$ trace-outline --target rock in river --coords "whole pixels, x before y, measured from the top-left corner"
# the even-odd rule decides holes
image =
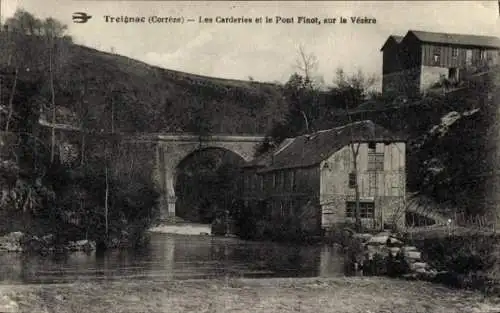
[[[22,252],[23,250],[21,242],[25,235],[21,232],[13,232],[1,237],[0,238],[0,251],[17,252]]]
[[[2,295],[4,296],[0,296],[0,312],[5,313],[12,313],[19,312],[19,307],[17,303],[8,296],[6,295]]]

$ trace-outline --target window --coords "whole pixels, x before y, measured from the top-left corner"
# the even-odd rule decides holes
[[[377,179],[378,174],[375,172],[370,172],[368,176],[369,180],[369,195],[371,196],[375,196],[377,192]]]
[[[472,63],[472,50],[468,49],[467,51],[466,49],[466,60],[465,58],[466,65],[471,65]]]
[[[296,189],[296,172],[297,171],[293,170],[291,172],[291,185],[292,191],[295,191]]]
[[[369,152],[375,152],[376,147],[376,143],[374,142],[369,142],[368,145]]]
[[[433,56],[433,60],[434,64],[439,64],[440,60],[441,52],[441,48],[439,47],[435,47],[434,50]]]
[[[485,50],[481,50],[480,57],[481,60],[486,60],[488,55],[487,51]]]
[[[457,81],[459,78],[459,73],[458,68],[449,68],[448,79],[453,81]]]
[[[277,182],[277,174],[275,171],[272,175],[272,183],[273,189],[276,188]]]
[[[254,174],[252,178],[252,190],[255,190],[253,191],[257,190],[258,186],[258,180],[259,178],[257,174]]]
[[[456,58],[457,56],[458,58],[458,48],[452,48],[452,57]]]
[[[371,171],[383,171],[384,169],[384,153],[369,153],[368,156],[368,170]]]
[[[283,183],[284,187],[284,191],[288,191],[291,190],[291,186],[290,181],[291,183],[290,176],[290,170],[286,170],[284,173],[284,181]]]
[[[360,217],[363,218],[374,218],[374,213],[375,209],[374,202],[360,202],[359,205],[360,213]],[[348,201],[346,204],[346,217],[351,218],[355,218],[356,216],[355,211],[356,213],[356,202],[354,201]]]
[[[349,176],[349,188],[355,188],[357,183],[357,177],[356,173],[350,173]]]
[[[250,178],[249,175],[245,175],[244,178],[244,189],[247,190],[250,188],[250,181],[249,183]]]

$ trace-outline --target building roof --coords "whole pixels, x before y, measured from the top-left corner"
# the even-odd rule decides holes
[[[464,45],[469,46],[484,47],[495,48],[500,49],[500,40],[498,37],[490,36],[485,36],[466,34],[441,33],[435,32],[419,31],[413,30],[409,30],[406,36],[411,33],[419,40],[422,42],[431,43],[438,43],[456,45]]]
[[[301,136],[290,139],[283,145],[259,161],[264,167],[260,172],[265,172],[279,169],[303,167],[307,167],[315,165],[326,159],[345,146],[352,142],[402,142],[406,140],[401,136],[395,135],[384,128],[368,120],[366,120],[331,129],[319,131],[315,133]]]
[[[394,43],[398,44],[403,40],[404,36],[392,35],[390,35],[380,50],[381,51],[383,51],[386,47],[386,46],[392,42],[396,42]]]
[[[264,167],[270,165],[272,161],[273,155],[277,154],[279,152],[293,141],[296,138],[286,138],[276,149],[272,149],[267,151],[256,158],[248,162],[243,165],[243,168]]]
[[[401,43],[404,38],[408,36],[408,34],[413,34],[419,41],[429,43],[437,43],[455,45],[482,47],[500,49],[500,38],[492,36],[486,36],[466,34],[443,33],[413,30],[409,30],[405,36],[390,35],[380,50],[383,51],[389,44],[393,42],[397,44]]]

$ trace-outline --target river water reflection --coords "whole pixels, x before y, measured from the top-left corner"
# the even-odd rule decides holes
[[[154,233],[149,246],[140,251],[120,250],[108,251],[101,255],[94,253],[74,253],[64,257],[23,256],[15,253],[0,253],[0,280],[4,283],[54,283],[90,280],[142,279],[157,280],[234,277],[295,277],[340,276],[344,274],[344,257],[331,246],[301,246],[262,242],[252,242],[231,238],[203,236],[185,236]]]

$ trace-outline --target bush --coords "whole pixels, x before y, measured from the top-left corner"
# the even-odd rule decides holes
[[[41,182],[42,187],[51,191],[43,193],[33,186],[29,186],[40,199],[38,207],[30,212],[33,222],[28,232],[38,235],[50,233],[55,235],[54,245],[63,245],[70,241],[85,239],[95,241],[101,246],[110,246],[111,241],[134,246],[145,241],[144,234],[154,218],[156,213],[152,209],[155,205],[158,195],[152,183],[143,179],[138,176],[126,181],[109,173],[107,182],[108,192],[108,208],[107,217],[105,209],[106,189],[106,181],[105,170],[98,164],[85,164],[77,168],[69,168],[62,164],[56,163],[48,167],[47,174]],[[108,224],[106,229],[106,217]]]
[[[415,245],[420,248],[429,261],[429,263],[437,269],[451,271],[460,274],[468,274],[480,272],[486,272],[492,269],[499,259],[496,249],[496,245],[498,238],[494,236],[475,234],[468,236],[453,236],[442,238],[430,238],[415,242]]]

